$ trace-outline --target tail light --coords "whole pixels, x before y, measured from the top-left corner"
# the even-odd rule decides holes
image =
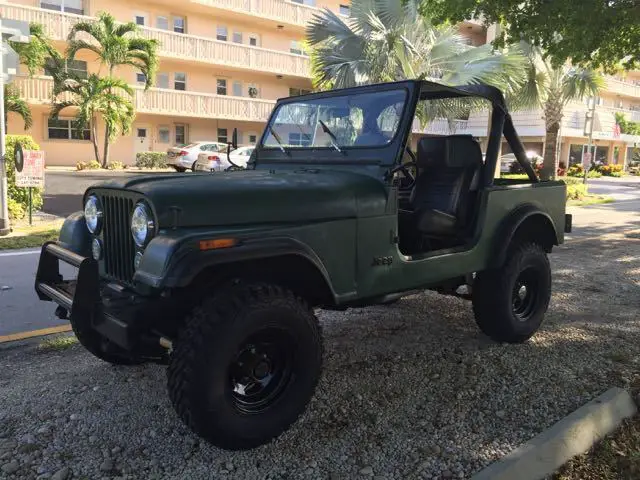
[[[187,156],[188,154],[188,152],[184,150],[182,150],[181,152],[180,150],[179,156]]]
[[[220,159],[218,156],[212,155],[210,156],[208,156],[208,160],[213,161],[218,161],[219,163]]]

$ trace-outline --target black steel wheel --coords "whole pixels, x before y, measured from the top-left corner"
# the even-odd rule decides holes
[[[168,392],[174,407],[180,418],[197,434],[217,447],[233,450],[253,448],[268,442],[288,428],[304,410],[314,391],[321,372],[322,356],[322,341],[317,319],[307,304],[288,290],[272,285],[248,285],[238,284],[221,290],[195,310],[174,346],[168,369]]]
[[[476,322],[481,330],[496,341],[512,343],[522,343],[529,339],[540,327],[549,304],[551,293],[551,270],[546,253],[542,247],[536,244],[527,243],[512,248],[505,263],[502,267],[481,272],[477,276],[473,286],[472,300]]]

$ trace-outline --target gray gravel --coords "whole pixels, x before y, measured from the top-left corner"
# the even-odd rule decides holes
[[[324,375],[309,408],[293,428],[271,444],[249,452],[223,452],[204,443],[179,422],[166,397],[164,369],[160,366],[114,367],[96,360],[80,347],[57,353],[43,353],[33,348],[0,349],[0,478],[19,479],[125,478],[164,479],[451,479],[466,478],[527,440],[611,386],[640,389],[640,240],[611,239],[564,245],[552,254],[555,292],[544,328],[527,345],[497,345],[479,333],[474,323],[469,302],[428,293],[406,298],[394,306],[320,313],[327,346]]]

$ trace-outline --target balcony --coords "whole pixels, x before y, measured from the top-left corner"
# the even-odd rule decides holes
[[[445,119],[436,119],[428,123],[425,127],[421,127],[420,122],[415,118],[412,127],[412,132],[415,134],[440,135],[467,134],[468,132],[468,120],[453,120],[451,124]]]
[[[146,91],[139,87],[134,87],[134,104],[137,113],[141,113],[187,117],[225,119],[241,121],[266,122],[274,106],[274,101],[241,97],[237,97],[153,88]],[[19,88],[21,95],[28,103],[44,105],[51,103],[51,94],[53,83],[51,77],[18,77],[14,83]]]
[[[612,78],[607,78],[607,81],[605,90],[617,94],[631,97],[640,98],[640,85],[628,82],[622,81]]]
[[[317,8],[290,1],[282,0],[191,0],[192,3],[223,10],[231,12],[238,12],[254,16],[262,19],[266,19],[287,24],[303,27],[312,19],[313,15],[319,12]]]
[[[160,46],[159,53],[161,57],[224,66],[251,71],[258,71],[306,78],[310,77],[309,59],[303,56],[251,46],[238,44],[146,27],[140,27],[141,34],[146,38],[159,40]],[[94,18],[13,4],[5,4],[1,6],[2,17],[27,22],[41,23],[50,36],[56,40],[66,40],[72,26],[81,21],[90,21]]]

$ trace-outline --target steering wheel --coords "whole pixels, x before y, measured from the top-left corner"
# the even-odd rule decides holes
[[[402,163],[389,171],[388,176],[393,177],[397,172],[401,172],[403,175],[403,177],[409,182],[405,184],[401,184],[400,189],[403,190],[410,190],[414,187],[416,180],[416,176],[410,169],[414,168],[414,172],[417,167],[417,160],[414,153],[407,146],[406,150],[411,158],[411,162]]]

